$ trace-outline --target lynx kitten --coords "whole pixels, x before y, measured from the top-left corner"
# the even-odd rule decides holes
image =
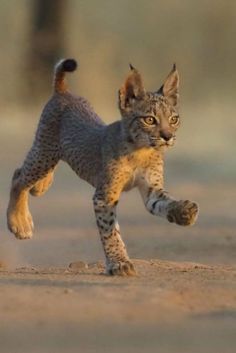
[[[106,258],[106,270],[109,275],[132,275],[136,273],[122,240],[116,214],[116,209],[121,192],[137,187],[140,192],[147,210],[154,215],[164,217],[169,221],[181,225],[191,225],[195,222],[198,212],[197,204],[188,200],[176,200],[163,190],[163,154],[166,149],[174,144],[180,121],[177,109],[179,82],[179,76],[175,65],[160,89],[155,92],[146,91],[140,74],[134,67],[130,66],[130,72],[119,92],[119,108],[122,116],[121,120],[107,125],[99,118],[85,98],[72,95],[67,89],[65,78],[66,72],[76,71],[77,63],[73,58],[59,61],[55,68],[54,87],[54,94],[43,110],[33,144],[21,168],[17,169],[13,176],[8,209],[7,213],[9,230],[19,239],[32,238],[33,222],[28,205],[28,195],[39,196],[46,192],[53,180],[54,170],[60,159],[67,162],[77,175],[95,187],[95,191],[93,199],[96,219]]]

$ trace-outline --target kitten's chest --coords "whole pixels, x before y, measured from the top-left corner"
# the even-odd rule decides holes
[[[157,179],[161,179],[163,174],[163,159],[162,155],[156,151],[150,151],[150,149],[142,150],[134,153],[129,156],[127,162],[131,170],[130,177],[124,188],[124,191],[127,191],[143,183],[148,184],[153,184]]]

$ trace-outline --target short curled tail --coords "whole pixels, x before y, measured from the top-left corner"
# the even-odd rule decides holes
[[[55,92],[59,93],[63,93],[67,91],[67,86],[65,78],[66,72],[72,72],[76,70],[77,68],[77,64],[76,60],[72,59],[62,59],[57,63],[55,67],[54,82],[54,88]]]

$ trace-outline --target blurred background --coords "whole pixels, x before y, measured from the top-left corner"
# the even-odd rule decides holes
[[[123,196],[119,207],[120,221],[131,257],[159,257],[164,259],[232,263],[236,249],[235,234],[235,208],[234,204],[236,167],[234,160],[236,120],[235,116],[236,64],[236,2],[232,0],[180,0],[151,1],[113,0],[88,1],[70,0],[2,0],[0,4],[1,78],[0,92],[1,114],[0,122],[1,154],[0,256],[10,265],[64,265],[79,258],[90,260],[103,258],[102,252],[95,225],[91,199],[93,194],[92,188],[79,180],[67,166],[61,163],[58,168],[53,188],[42,198],[30,200],[36,227],[35,238],[29,242],[17,242],[6,229],[5,211],[7,206],[10,180],[14,169],[21,164],[31,144],[41,111],[51,92],[53,66],[59,58],[74,57],[79,61],[79,70],[69,77],[70,85],[72,91],[87,98],[101,117],[109,124],[120,116],[117,106],[117,92],[126,76],[130,61],[142,73],[147,90],[157,90],[176,61],[181,80],[181,91],[180,110],[182,122],[176,145],[166,156],[166,187],[174,196],[182,198],[192,198],[199,202],[201,209],[199,221],[193,228],[180,228],[166,223],[147,214],[136,191]]]

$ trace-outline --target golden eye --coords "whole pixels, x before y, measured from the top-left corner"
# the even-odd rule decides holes
[[[149,125],[154,125],[156,123],[156,119],[153,117],[150,116],[148,117],[143,118],[144,122]]]
[[[175,125],[179,122],[179,116],[175,115],[176,116],[171,116],[169,120],[170,124]]]

